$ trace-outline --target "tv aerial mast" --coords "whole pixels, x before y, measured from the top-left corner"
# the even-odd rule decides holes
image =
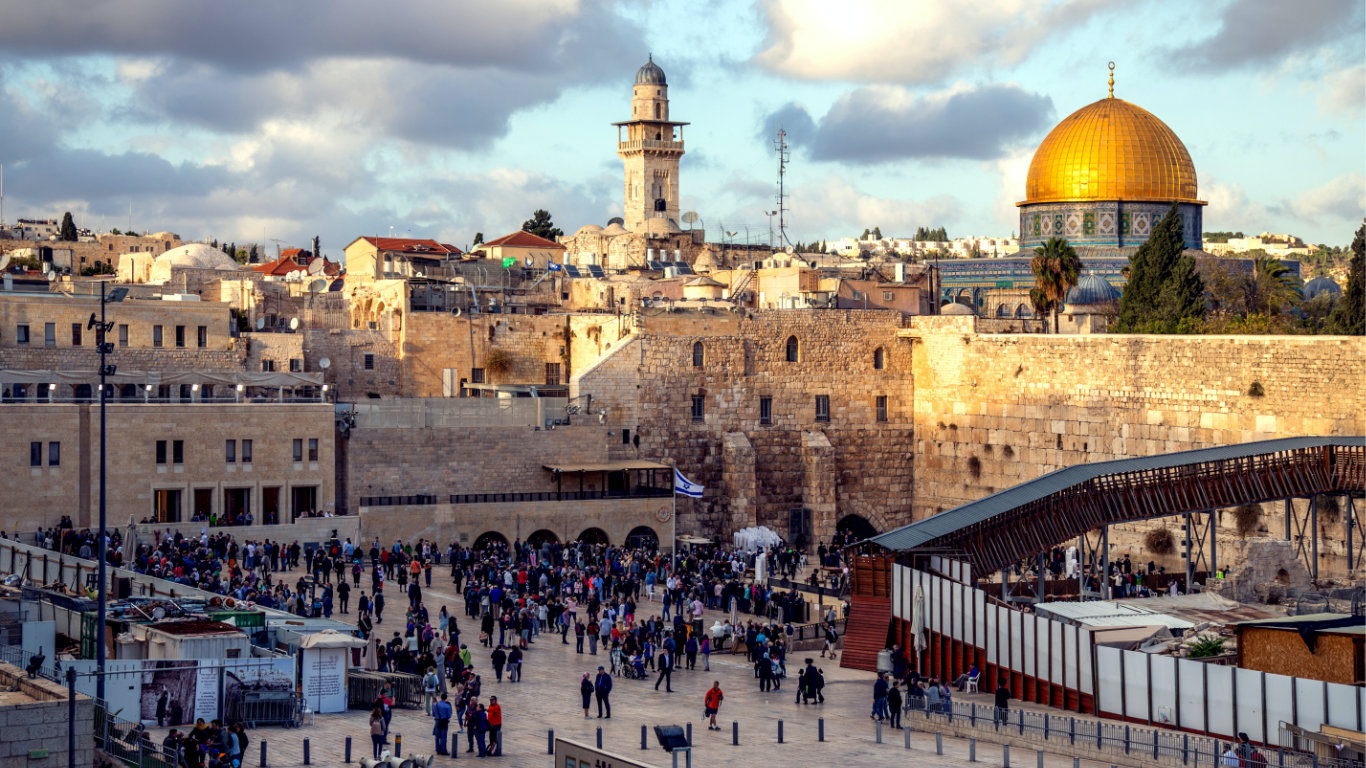
[[[777,132],[774,142],[774,148],[778,158],[778,170],[777,191],[775,197],[776,207],[779,223],[779,246],[791,244],[785,234],[785,212],[789,210],[785,205],[785,173],[786,165],[790,158],[790,150],[786,138],[786,131],[780,126]]]

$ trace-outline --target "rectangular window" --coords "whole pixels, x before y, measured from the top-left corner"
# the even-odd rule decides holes
[[[44,342],[45,346],[51,347],[56,345],[55,323],[45,323],[44,330]]]
[[[129,326],[126,324],[120,324],[118,327],[118,346],[127,348],[129,339]]]
[[[308,459],[310,462],[314,462],[318,461],[318,439],[314,438],[308,440]]]
[[[815,420],[818,422],[826,422],[830,421],[830,408],[828,395],[817,395],[815,398]]]
[[[42,442],[31,442],[30,447],[30,467],[42,467]]]
[[[853,300],[858,301],[863,300],[864,296],[863,292],[858,290],[853,290]]]
[[[705,396],[701,395],[693,395],[692,399],[691,420],[695,423],[700,423],[704,421],[704,412]]]
[[[207,326],[197,326],[197,348],[207,348]]]
[[[175,346],[178,348],[185,348],[186,339],[185,326],[181,325],[177,325],[175,328]]]
[[[290,372],[302,372],[302,359],[295,359],[291,358],[289,362],[290,362]]]
[[[174,440],[172,443],[172,464],[184,464],[184,448],[182,440]]]
[[[559,385],[561,382],[561,365],[558,363],[545,363],[545,385]]]
[[[629,445],[631,440],[630,429],[622,429],[622,443],[625,445]]]
[[[250,439],[243,439],[241,446],[241,462],[245,464],[252,462],[252,455],[253,441]]]
[[[374,355],[368,353],[364,355],[364,359],[363,361],[365,370],[374,370]]]
[[[876,396],[876,422],[888,422],[887,395]]]
[[[72,346],[81,346],[82,342],[82,325],[79,323],[71,323],[72,339]]]
[[[294,439],[292,445],[293,450],[292,454],[294,462],[301,462],[303,459],[303,443],[302,439]]]
[[[471,371],[471,383],[477,384],[481,384],[485,383],[485,373],[483,368],[473,368]]]
[[[236,453],[237,442],[234,440],[227,440],[225,444],[225,461],[228,463],[236,463]]]
[[[759,409],[759,419],[761,425],[768,425],[772,424],[772,397],[768,396],[764,396],[760,398]]]
[[[16,344],[29,344],[30,334],[30,329],[28,324],[18,324],[16,332]]]
[[[892,291],[883,291],[882,297],[883,301],[888,302],[893,301],[894,295]]]
[[[163,440],[157,440],[155,443],[155,460],[157,465],[165,465],[167,462],[167,441]]]
[[[60,466],[60,442],[48,442],[48,466]]]
[[[271,360],[261,360],[261,368],[262,372],[273,372],[275,369],[275,361]]]
[[[154,325],[152,328],[152,347],[162,347],[163,343],[163,326],[159,325]]]

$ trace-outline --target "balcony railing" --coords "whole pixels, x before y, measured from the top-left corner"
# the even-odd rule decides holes
[[[640,486],[626,490],[617,490],[518,492],[461,494],[452,494],[446,497],[449,504],[468,504],[575,501],[640,498],[668,498],[673,489]],[[378,496],[360,497],[360,506],[372,507],[379,506],[411,506],[434,505],[442,503],[440,496],[429,494]]]
[[[623,151],[647,149],[677,150],[684,151],[684,141],[660,140],[630,140],[619,142],[619,151]]]

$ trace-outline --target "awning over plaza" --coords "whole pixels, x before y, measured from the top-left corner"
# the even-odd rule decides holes
[[[671,470],[672,466],[664,463],[640,460],[622,460],[618,461],[595,463],[571,463],[543,465],[546,470],[557,473],[598,472],[616,472],[636,470]]]

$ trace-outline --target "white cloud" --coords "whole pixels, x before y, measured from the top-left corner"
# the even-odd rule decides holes
[[[1355,172],[1339,176],[1318,187],[1308,190],[1297,197],[1290,205],[1293,214],[1307,221],[1316,223],[1326,220],[1360,220],[1366,213],[1366,174]]]
[[[913,0],[856,0],[850,3],[825,0],[764,0],[762,7],[769,24],[769,36],[756,61],[773,72],[802,79],[935,84],[966,68],[985,65],[1008,66],[1022,61],[1041,40],[1056,40],[1059,34],[1118,4],[1116,0],[1064,0],[1044,4],[1033,0]]]
[[[1358,171],[1338,176],[1316,187],[1304,191],[1293,198],[1270,202],[1251,199],[1239,184],[1212,180],[1201,185],[1201,193],[1209,203],[1204,216],[1205,229],[1210,231],[1279,232],[1302,234],[1303,227],[1312,226],[1316,232],[1341,232],[1341,242],[1347,242],[1351,232],[1366,215],[1366,176]],[[1309,236],[1317,242],[1325,238]],[[1331,235],[1325,241],[1336,242]]]
[[[959,217],[961,204],[952,196],[941,194],[923,200],[881,197],[860,190],[845,176],[832,174],[819,181],[800,185],[793,191],[789,221],[798,223],[801,231],[788,231],[793,240],[826,236],[855,235],[865,227],[879,227],[887,235],[909,236],[919,226],[952,225]]]
[[[1320,109],[1330,114],[1345,113],[1359,118],[1366,109],[1366,65],[1359,64],[1335,72],[1317,81],[1317,103]]]

